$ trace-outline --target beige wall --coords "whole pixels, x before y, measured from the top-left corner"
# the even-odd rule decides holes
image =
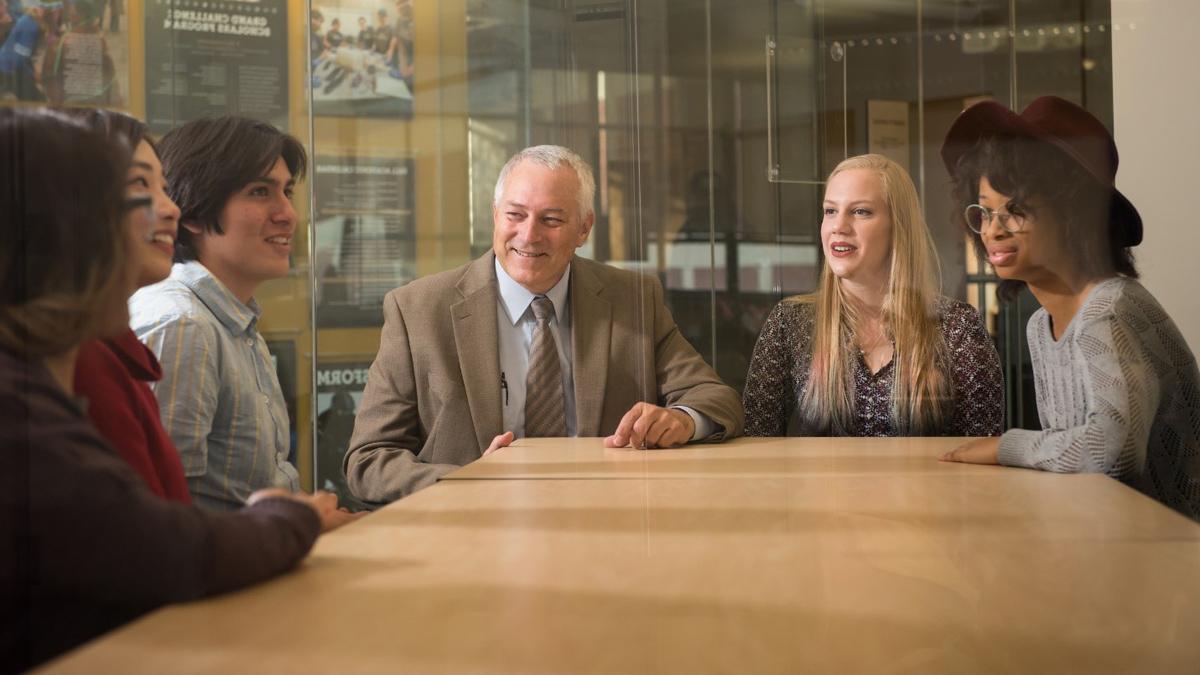
[[[1145,242],[1134,251],[1146,286],[1158,298],[1180,328],[1194,353],[1200,353],[1200,240],[1200,75],[1196,66],[1200,49],[1193,38],[1200,23],[1200,3],[1195,0],[1112,0],[1114,117],[1115,135],[1121,158],[1118,186],[1138,208],[1146,225]]]

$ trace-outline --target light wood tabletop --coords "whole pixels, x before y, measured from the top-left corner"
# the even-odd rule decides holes
[[[713,471],[705,475],[448,480],[432,486],[321,539],[310,558],[294,573],[240,593],[160,610],[51,664],[49,673],[325,672],[492,673],[1112,672],[1195,673],[1200,650],[1200,526],[1107,477],[933,463],[934,469],[896,470],[920,445],[862,438],[843,446],[857,461],[818,463],[812,472]],[[745,452],[767,456],[787,443],[748,441],[740,444]],[[543,452],[532,447],[507,449],[484,462]],[[676,453],[698,462],[691,449],[642,454],[665,459]],[[877,465],[891,454],[893,473],[851,464]],[[593,464],[583,440],[572,449]],[[705,455],[728,467],[728,455]]]
[[[962,445],[966,438],[894,438],[883,441],[854,438],[739,438],[723,444],[696,444],[666,451],[605,448],[599,438],[557,438],[519,439],[512,445],[449,474],[442,480],[577,478],[619,478],[642,477],[669,478],[797,476],[817,474],[935,474],[992,473],[995,467],[937,462],[938,455]]]

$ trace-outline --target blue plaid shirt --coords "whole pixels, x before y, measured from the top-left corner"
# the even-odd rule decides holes
[[[253,491],[271,486],[299,490],[298,471],[288,460],[290,442],[288,418],[284,399],[270,353],[256,326],[260,311],[254,299],[244,305],[199,262],[175,263],[168,279],[138,291],[130,300],[131,326],[139,338],[159,357],[164,375],[155,387],[164,428],[178,449],[194,502],[210,509],[239,508]]]

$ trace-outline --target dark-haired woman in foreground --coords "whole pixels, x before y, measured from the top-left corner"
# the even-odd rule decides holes
[[[1002,297],[1026,284],[1042,306],[1030,319],[1027,332],[1043,431],[1009,430],[1002,438],[973,441],[943,456],[943,460],[1021,466],[1059,472],[1100,472],[1114,477],[1194,519],[1200,519],[1200,377],[1195,359],[1174,323],[1150,293],[1138,283],[1130,249],[1142,241],[1142,220],[1133,205],[1113,186],[1118,160],[1115,144],[1104,126],[1084,109],[1057,97],[1042,97],[1018,115],[994,102],[979,103],[962,113],[951,128],[941,154],[954,178],[965,221],[1002,283]]]
[[[214,514],[158,497],[95,431],[73,391],[76,356],[83,341],[120,334],[128,322],[126,300],[135,281],[128,250],[145,234],[129,216],[124,187],[129,149],[54,112],[0,108],[0,164],[6,173],[0,189],[0,343],[0,604],[6,611],[0,634],[0,671],[20,672],[165,603],[192,599],[244,586],[291,569],[306,555],[321,529],[342,522],[332,495],[316,497],[267,491],[254,495],[242,511]]]

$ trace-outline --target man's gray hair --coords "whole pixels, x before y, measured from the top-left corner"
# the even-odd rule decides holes
[[[579,183],[578,197],[581,219],[592,214],[595,194],[595,184],[591,168],[574,152],[564,147],[555,145],[540,145],[529,147],[520,151],[508,160],[500,172],[494,190],[493,206],[499,206],[505,182],[512,169],[523,161],[529,161],[548,169],[554,170],[565,164],[575,172]]]

